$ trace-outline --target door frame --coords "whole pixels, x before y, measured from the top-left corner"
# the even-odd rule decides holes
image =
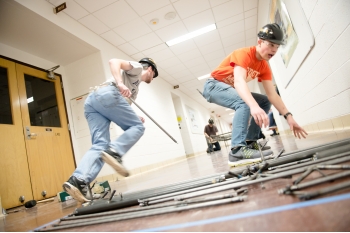
[[[69,133],[69,137],[71,145],[71,148],[73,156],[74,165],[75,169],[77,167],[76,162],[75,153],[74,153],[72,137],[71,132],[71,126],[70,128],[71,123],[69,121],[66,100],[64,90],[62,75],[54,72],[54,76],[55,75],[59,76],[61,81],[61,85],[63,100],[65,111],[65,116],[69,125],[68,129]],[[11,61],[15,63],[17,63],[21,65],[27,66],[31,68],[39,70],[45,72],[47,72],[48,71],[44,69],[39,67],[22,62],[8,57],[4,56],[0,54],[0,58]]]

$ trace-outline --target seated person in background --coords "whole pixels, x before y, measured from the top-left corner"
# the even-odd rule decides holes
[[[217,127],[214,124],[213,126],[214,122],[213,119],[209,119],[208,122],[209,124],[205,126],[204,131],[205,136],[207,140],[208,147],[207,152],[208,153],[215,151],[217,151],[221,150],[221,147],[218,141],[212,140],[214,139],[210,136],[215,136],[218,131]],[[215,149],[213,149],[213,144],[215,145]]]

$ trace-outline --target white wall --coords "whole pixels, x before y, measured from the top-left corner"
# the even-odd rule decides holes
[[[312,31],[315,38],[315,45],[300,67],[289,85],[285,89],[281,79],[287,75],[271,64],[276,83],[278,85],[280,93],[289,111],[293,113],[294,117],[300,125],[306,125],[338,117],[344,115],[350,114],[350,50],[349,42],[350,40],[350,0],[301,0],[301,4]],[[260,0],[259,3],[259,21],[258,25],[261,26],[267,23],[264,10],[268,1],[264,0]],[[283,118],[279,117],[275,118],[279,128],[286,129],[286,125]]]

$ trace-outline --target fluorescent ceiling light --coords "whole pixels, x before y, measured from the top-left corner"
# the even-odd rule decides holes
[[[225,109],[225,111],[229,111],[233,109],[226,108],[228,109]]]
[[[228,115],[234,115],[236,113],[234,112],[233,112]]]
[[[212,76],[210,75],[212,74],[208,74],[201,76],[197,78],[199,80],[206,79]]]
[[[34,101],[34,98],[32,97],[30,97],[27,99],[27,103],[30,103]]]
[[[210,25],[205,27],[189,33],[171,40],[166,42],[166,43],[169,47],[187,40],[198,36],[216,29],[216,24],[212,24]]]

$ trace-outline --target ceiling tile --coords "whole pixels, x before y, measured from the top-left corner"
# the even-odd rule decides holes
[[[232,35],[228,37],[226,37],[222,39],[222,43],[224,47],[228,47],[234,44],[236,44],[245,40],[246,39],[245,36],[245,32],[243,31],[244,32],[237,33],[234,35]]]
[[[143,51],[144,54],[150,54],[155,53],[162,50],[170,48],[164,43],[160,43],[162,44],[159,44],[155,46],[150,48]]]
[[[67,7],[63,12],[65,13],[74,19],[77,20],[89,14],[89,12],[83,8],[83,7],[72,0],[50,0],[49,3],[50,1],[53,5],[57,6],[65,2]]]
[[[195,86],[198,86],[202,84],[197,80],[190,80],[192,81],[188,81],[181,84],[183,86],[187,88]]]
[[[243,4],[242,0],[233,0],[228,2],[212,8],[216,21],[220,21],[242,13],[244,12],[243,8]]]
[[[221,28],[233,23],[235,23],[244,19],[244,14],[242,13],[237,15],[236,15],[232,17],[225,19],[221,21],[217,22],[217,28]]]
[[[171,57],[173,58],[165,59],[160,61],[159,60],[157,64],[164,69],[168,68],[175,65],[182,64],[178,57]]]
[[[246,46],[246,45],[245,41],[241,42],[240,42],[231,46],[227,47],[224,48],[226,56],[233,52],[234,50],[245,47],[250,47],[248,46]]]
[[[154,31],[169,25],[179,21],[181,20],[176,11],[172,5],[168,5],[166,6],[161,8],[150,13],[146,15],[142,16],[142,18],[144,21],[146,23],[151,25],[151,29],[154,30]],[[176,14],[175,18],[173,19],[167,20],[169,19],[165,19],[165,15],[170,12],[175,12]],[[160,21],[156,24],[150,24],[150,21],[153,19],[157,19]]]
[[[153,32],[152,31],[148,25],[142,20],[142,19],[138,18],[115,28],[114,29],[115,32],[123,38],[128,41],[135,39],[151,32]]]
[[[178,82],[181,83],[186,82],[192,80],[196,78],[193,74],[190,73],[191,74],[187,74],[187,75],[177,79]],[[189,73],[189,72],[190,71],[186,70],[187,73]]]
[[[145,57],[148,57],[142,53],[137,53],[133,55],[130,56],[136,61],[138,61]]]
[[[128,54],[135,54],[139,52],[138,50],[133,47],[133,46],[128,43],[124,43],[126,44],[123,44],[117,47],[120,49],[125,53]]]
[[[149,54],[150,57],[155,60],[158,61],[170,58],[175,56],[169,48],[153,53]]]
[[[258,8],[254,8],[250,10],[244,12],[244,17],[247,18],[258,14],[257,9]]]
[[[224,58],[223,56],[223,58],[219,58],[215,59],[212,60],[207,62],[211,70],[211,72],[216,68],[217,68]]]
[[[189,75],[189,71],[186,69],[184,69],[178,72],[172,73],[171,76],[176,79],[177,79],[177,80],[186,76],[188,77]]]
[[[220,40],[219,31],[217,30],[213,30],[215,31],[212,31],[197,37],[192,39],[195,41],[195,42],[197,46],[201,47],[205,45],[209,44],[218,40]]]
[[[200,13],[194,15],[190,17],[183,20],[184,23],[186,27],[189,31],[190,32],[197,30],[204,27],[215,23],[215,20],[211,10],[211,8]]]
[[[169,47],[173,52],[174,54],[178,55],[186,52],[197,48],[197,47],[193,40],[188,40],[183,42],[170,47]]]
[[[246,40],[245,46],[248,47],[257,45],[257,38],[253,38]]]
[[[206,63],[205,58],[204,60],[203,56],[199,56],[201,57],[198,57],[194,59],[186,61],[184,65],[188,68],[199,65],[199,64]]]
[[[202,64],[195,66],[189,68],[189,70],[192,72],[190,73],[196,74],[194,73],[198,74],[196,73],[200,72],[202,73],[198,76],[196,75],[195,74],[196,78],[204,75],[209,73],[210,72],[207,63],[202,63]]]
[[[111,28],[111,29],[135,19],[139,17],[138,16],[134,10],[123,0],[119,0],[111,5],[95,12],[92,14],[95,16],[105,24]]]
[[[250,10],[254,8],[257,8],[258,6],[258,0],[249,0],[247,1],[247,0],[242,2],[244,2],[244,11],[246,11]]]
[[[91,13],[92,13],[109,5],[119,0],[98,0],[100,1],[92,0],[75,0],[76,2],[84,8]]]
[[[245,31],[245,37],[246,39],[250,39],[254,38],[256,41],[258,32],[256,28],[256,27],[249,29]]]
[[[228,0],[208,0],[210,1],[210,5],[213,7],[218,6],[216,5],[220,5],[224,3],[230,1]]]
[[[125,43],[126,41],[114,32],[111,30],[105,33],[101,34],[101,38],[102,37],[109,42],[115,46],[117,46]]]
[[[134,40],[130,41],[130,45],[131,44],[136,48],[141,51],[145,50],[163,43],[155,33],[151,33],[146,35],[145,35]]]
[[[206,54],[206,56],[204,57],[206,61],[210,61],[218,58],[223,58],[225,57],[225,53],[223,49],[222,49]]]
[[[255,15],[251,17],[245,19],[245,30],[253,28],[255,28],[257,24],[257,15]]]
[[[219,29],[218,30],[221,37],[221,38],[225,38],[236,34],[240,32],[243,32],[245,29],[244,25],[244,21],[242,20],[224,27]]]
[[[223,43],[219,40],[220,41],[216,41],[205,46],[203,46],[199,48],[201,53],[202,54],[204,55],[220,49],[223,49]]]
[[[160,38],[165,42],[188,33],[188,31],[184,25],[182,21],[180,21],[162,28],[154,32],[160,37],[158,38]]]
[[[90,14],[90,15],[87,16],[79,20],[79,22],[97,34],[99,34],[98,35],[108,31],[109,30],[110,30],[107,26],[100,21],[94,16]]]
[[[171,66],[165,69],[168,74],[169,72],[170,76],[173,72],[174,73],[187,69],[186,68],[181,62],[180,64],[174,65]]]
[[[142,16],[149,13],[154,11],[167,5],[171,4],[169,0],[149,0],[145,1],[135,0],[126,0],[127,3],[136,11],[138,15]]]
[[[196,58],[202,56],[202,55],[198,49],[197,48],[195,49],[184,53],[179,56],[179,59],[184,63],[189,60],[195,59]]]
[[[184,0],[179,0],[173,4],[176,10],[179,14],[179,16],[183,19],[194,15],[210,8],[210,5],[208,0],[190,0],[192,1]]]

